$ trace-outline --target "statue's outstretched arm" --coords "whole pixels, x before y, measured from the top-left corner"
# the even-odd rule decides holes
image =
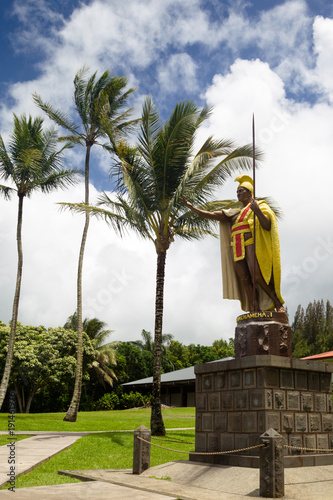
[[[224,222],[229,221],[230,218],[227,216],[221,211],[215,212],[206,211],[193,206],[184,196],[182,200],[185,205],[192,211],[201,217],[208,219],[221,221]]]

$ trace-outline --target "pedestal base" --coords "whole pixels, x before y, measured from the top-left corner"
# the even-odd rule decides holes
[[[297,447],[320,449],[332,449],[332,455],[321,455],[317,452],[285,447],[286,461],[294,465],[315,465],[315,456],[320,456],[316,463],[324,464],[333,463],[333,423],[331,378],[333,370],[333,364],[315,361],[292,359],[285,357],[268,355],[244,357],[240,359],[203,364],[195,366],[196,380],[196,423],[195,452],[204,452],[231,451],[245,448],[259,444],[260,436],[271,427],[283,436],[285,445]],[[240,455],[191,455],[190,459],[204,462],[234,465],[258,466],[259,447],[252,450],[242,451]]]
[[[235,358],[241,358],[246,356],[261,355],[271,355],[292,357],[292,332],[288,320],[288,316],[286,313],[274,312],[268,312],[264,312],[250,313],[237,317],[237,325],[235,331]]]

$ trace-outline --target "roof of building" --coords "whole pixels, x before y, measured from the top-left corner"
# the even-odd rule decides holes
[[[333,362],[333,351],[329,351],[329,352],[322,353],[315,355],[310,356],[302,358],[300,359],[309,360],[328,360],[332,359]]]
[[[195,381],[194,365],[190,367],[162,374],[161,377],[161,383],[169,383],[191,381]],[[122,384],[122,386],[147,385],[152,384],[153,380],[153,377],[148,377],[142,379]],[[210,362],[213,363],[219,361],[230,360],[234,358],[230,357]]]

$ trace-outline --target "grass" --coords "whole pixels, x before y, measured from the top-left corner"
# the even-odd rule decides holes
[[[146,409],[130,410],[103,412],[80,412],[76,423],[62,422],[63,414],[42,414],[16,415],[15,425],[18,433],[20,430],[85,431],[89,430],[112,431],[87,435],[78,440],[68,449],[52,457],[46,462],[38,466],[31,472],[17,477],[15,488],[80,482],[76,479],[58,474],[58,470],[107,469],[115,469],[132,468],[133,452],[133,432],[116,432],[136,428],[143,424],[149,428],[150,410]],[[194,450],[194,429],[184,430],[175,431],[169,430],[164,438],[152,438],[152,442],[164,447],[189,452]],[[194,427],[194,408],[163,409],[163,417],[166,428],[175,428]],[[178,460],[188,460],[188,455],[165,450],[151,446],[151,467],[171,461]],[[0,423],[8,422],[1,414]],[[160,439],[170,440],[163,443]],[[183,443],[171,441],[185,441]],[[9,436],[1,436],[7,439]],[[1,489],[7,489],[4,485]]]
[[[15,440],[16,443],[17,441],[31,437],[32,436],[26,435],[19,435],[15,434],[14,436],[10,436],[9,434],[5,435],[0,435],[0,446],[6,445]]]
[[[133,430],[143,424],[150,428],[150,409],[131,409],[129,410],[90,412],[79,412],[78,417],[76,422],[64,422],[63,419],[66,413],[17,414],[15,416],[15,432],[26,431],[97,431]],[[173,428],[194,427],[194,419],[195,409],[191,407],[186,407],[182,408],[172,408],[163,410],[163,417],[166,428]],[[0,430],[5,431],[8,429],[8,415],[4,413],[0,413]]]

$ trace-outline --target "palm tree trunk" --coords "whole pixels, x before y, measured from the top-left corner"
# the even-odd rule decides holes
[[[23,204],[24,195],[19,195],[18,213],[17,232],[17,241],[18,263],[16,285],[13,304],[13,308],[8,348],[6,359],[5,367],[0,387],[0,407],[1,409],[8,388],[13,356],[18,314],[21,285],[23,262],[22,237],[22,226]]]
[[[162,352],[162,333],[163,313],[164,291],[165,267],[166,255],[166,251],[158,251],[157,256],[156,292],[155,307],[155,323],[154,346],[153,377],[152,402],[151,421],[151,434],[157,436],[164,436],[166,433],[161,410],[161,402],[160,398],[161,394],[161,374]]]
[[[87,211],[85,214],[85,223],[83,231],[79,256],[77,280],[77,319],[78,323],[77,332],[78,336],[77,345],[77,362],[75,376],[75,381],[73,394],[71,402],[66,414],[63,420],[65,421],[76,422],[81,395],[83,362],[83,334],[82,295],[82,284],[83,266],[84,254],[88,231],[89,226],[90,216]],[[87,143],[85,166],[85,204],[89,206],[89,168],[90,150],[92,145]]]

